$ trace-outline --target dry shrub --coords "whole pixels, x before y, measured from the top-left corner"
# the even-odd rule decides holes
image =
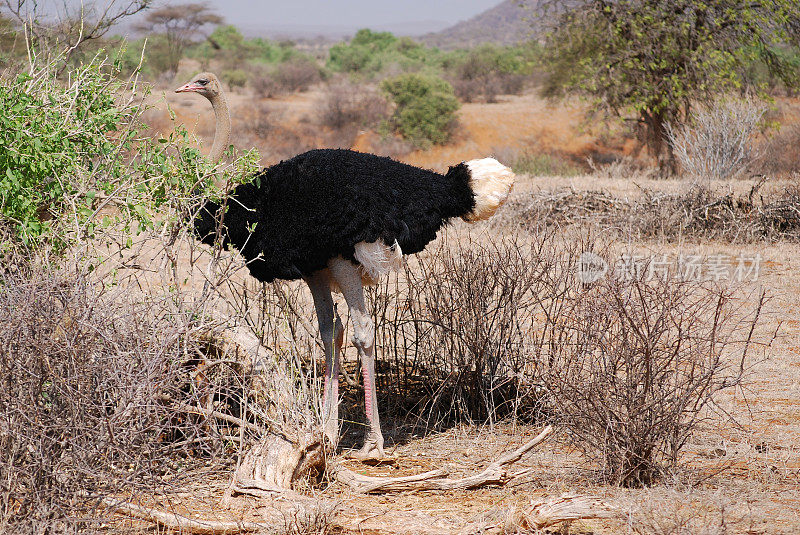
[[[484,98],[487,93],[491,94],[493,100],[497,91],[487,87],[487,81],[476,79],[468,79],[456,78],[451,80],[456,95],[462,102],[469,103],[476,102]]]
[[[408,141],[397,135],[388,135],[384,136],[380,136],[371,146],[370,152],[380,156],[386,156],[394,158],[400,158],[414,151],[414,145]]]
[[[412,410],[430,425],[459,421],[493,421],[517,410],[525,397],[519,390],[525,389],[517,379],[526,365],[523,348],[528,326],[541,289],[543,264],[529,262],[527,249],[513,242],[494,245],[471,244],[468,248],[453,250],[442,246],[430,259],[420,259],[418,269],[406,268],[407,292],[395,293],[389,285],[383,286],[373,300],[376,311],[376,323],[382,358],[391,363],[387,386],[402,405],[401,412]]]
[[[734,177],[744,171],[756,158],[752,140],[767,109],[765,105],[751,98],[740,99],[727,98],[720,99],[708,106],[697,108],[691,115],[690,124],[678,128],[668,125],[667,133],[670,144],[684,171],[697,180],[724,179]]]
[[[650,485],[666,470],[677,465],[679,453],[719,392],[739,386],[744,371],[747,346],[737,348],[737,355],[733,361],[725,354],[736,339],[758,320],[758,312],[747,322],[739,323],[733,315],[730,289],[706,287],[699,281],[678,279],[674,275],[650,277],[646,263],[636,270],[613,277],[606,277],[579,292],[567,311],[548,325],[551,340],[558,341],[543,351],[547,364],[541,376],[558,407],[559,419],[586,453],[599,460],[603,474],[613,483],[625,486]]]
[[[607,155],[595,154],[587,158],[587,163],[594,177],[615,180],[625,179],[630,180],[631,178],[642,179],[652,178],[657,175],[658,171],[656,168],[650,167],[639,161],[629,156],[618,157],[615,155]]]
[[[243,151],[256,148],[262,157],[265,164],[272,164],[278,161],[289,158],[301,153],[319,146],[318,134],[312,126],[302,122],[293,125],[286,117],[285,110],[265,102],[253,104],[249,113],[235,120],[234,130],[242,133],[233,140],[234,147]]]
[[[254,136],[258,139],[264,140],[274,133],[279,124],[283,119],[283,114],[268,104],[264,103],[257,103],[252,106],[246,118],[242,118],[237,129],[239,131],[243,131]],[[247,143],[246,146],[251,146],[257,143]]]
[[[113,299],[102,287],[89,282],[87,274],[17,265],[15,271],[5,271],[0,282],[0,344],[2,348],[0,394],[0,445],[5,457],[0,466],[0,525],[9,530],[44,532],[55,529],[77,529],[97,519],[101,511],[93,510],[92,496],[125,491],[130,497],[162,486],[202,452],[204,456],[220,453],[224,445],[218,438],[211,437],[197,420],[174,408],[174,402],[196,404],[197,396],[184,364],[193,358],[199,346],[192,342],[190,317],[177,313],[169,302],[132,303]]]
[[[576,445],[597,462],[600,472],[612,483],[628,486],[649,485],[678,463],[680,451],[714,405],[717,393],[739,386],[746,367],[747,345],[761,307],[748,311],[733,308],[732,290],[676,277],[649,277],[648,265],[640,265],[636,273],[611,275],[591,283],[578,277],[583,251],[605,251],[605,261],[611,266],[614,246],[577,231],[563,235],[544,233],[532,236],[529,243],[511,240],[493,244],[472,242],[453,248],[443,246],[422,257],[396,281],[379,286],[372,294],[380,360],[380,390],[395,418],[410,417],[432,428],[461,421],[490,422],[509,416],[526,420],[553,419],[567,429]]]
[[[280,64],[276,70],[274,76],[280,87],[290,93],[306,91],[312,85],[321,81],[321,75],[319,67],[311,60],[303,58],[292,59]]]
[[[701,239],[716,239],[739,243],[748,243],[763,240],[787,239],[800,240],[800,191],[795,185],[764,195],[758,193],[764,182],[757,182],[746,195],[736,195],[729,191],[719,192],[697,184],[680,193],[663,193],[643,188],[641,199],[620,198],[603,191],[579,191],[569,188],[537,192],[532,195],[512,195],[505,210],[491,222],[494,226],[533,229],[542,226],[559,226],[590,223],[606,228],[618,230],[637,238],[662,238],[674,240],[690,237]]]
[[[456,95],[461,101],[466,103],[477,102],[496,103],[498,95],[518,95],[522,93],[526,84],[527,76],[520,74],[492,72],[488,74],[475,77],[457,77],[450,80]]]
[[[245,289],[214,267],[215,292],[226,292],[224,304],[214,294],[193,295],[164,291],[135,274],[121,286],[108,285],[91,270],[58,268],[17,262],[0,276],[0,446],[5,455],[0,467],[0,532],[77,532],[108,523],[108,512],[101,499],[119,497],[135,503],[151,504],[155,494],[185,490],[215,471],[230,471],[237,458],[269,430],[278,430],[288,438],[317,425],[318,388],[307,362],[314,342],[298,336],[300,316],[285,313],[299,309],[297,291],[279,284],[273,290],[249,280]],[[261,338],[250,333],[244,346],[231,342],[236,331],[262,333]],[[252,341],[262,348],[260,356],[252,352]],[[267,355],[264,347],[284,348]],[[236,260],[223,269],[242,267]],[[213,320],[224,309],[224,320]],[[132,288],[147,288],[143,294]]]
[[[764,154],[762,162],[763,168],[765,172],[777,175],[797,175],[800,171],[800,125],[785,125],[766,145],[763,150]]]
[[[543,343],[537,326],[538,318],[557,315],[571,280],[569,266],[581,242],[568,243],[557,240],[555,235],[542,232],[529,243],[512,239],[491,243],[476,241],[450,247],[445,244],[434,247],[408,265],[403,275],[396,280],[382,284],[372,294],[377,336],[378,354],[382,361],[381,390],[390,392],[387,405],[398,417],[408,417],[432,428],[459,422],[492,422],[508,416],[529,420],[539,418],[541,409],[536,376],[535,346]]]
[[[261,75],[253,78],[251,84],[256,95],[262,98],[273,98],[279,96],[284,93],[279,87],[277,82],[273,76],[269,75]]]
[[[277,65],[270,73],[254,78],[252,84],[256,94],[262,97],[269,98],[291,93],[307,91],[312,85],[321,81],[322,77],[320,69],[312,60],[305,58],[293,58]]]
[[[375,128],[384,120],[388,118],[389,112],[388,104],[375,87],[355,83],[345,80],[327,85],[318,107],[319,111],[318,124],[336,130],[342,130],[346,128]]]

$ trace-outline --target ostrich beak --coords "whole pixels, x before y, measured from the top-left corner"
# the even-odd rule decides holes
[[[190,82],[175,90],[176,93],[185,92],[193,92],[202,89],[202,86],[194,82]]]

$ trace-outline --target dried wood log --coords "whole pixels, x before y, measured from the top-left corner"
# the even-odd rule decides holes
[[[548,425],[540,434],[515,450],[507,453],[489,465],[482,471],[473,475],[456,479],[443,477],[447,474],[442,470],[436,470],[417,475],[398,477],[379,477],[362,475],[343,467],[336,468],[334,472],[336,479],[361,493],[396,492],[415,490],[438,490],[471,489],[489,485],[503,485],[514,479],[530,473],[531,469],[525,469],[513,474],[508,474],[508,467],[519,459],[526,453],[546,439],[553,431],[552,426]]]
[[[618,508],[601,500],[599,497],[568,494],[559,497],[542,500],[536,500],[532,502],[532,507],[527,511],[523,513],[525,528],[539,530],[563,522],[584,519],[613,518],[620,514]]]
[[[148,521],[171,530],[204,535],[225,535],[256,531],[268,533],[272,531],[272,526],[268,524],[233,521],[199,520],[186,517],[177,513],[162,511],[134,504],[123,500],[108,498],[102,498],[103,503],[110,508],[118,512],[137,519]]]
[[[322,437],[320,433],[307,433],[294,440],[276,433],[271,433],[246,453],[235,473],[228,494],[239,493],[261,496],[265,493],[280,493],[293,490],[302,482],[318,480],[324,472],[326,464]]]

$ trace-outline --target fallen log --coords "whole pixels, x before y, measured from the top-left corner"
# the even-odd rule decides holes
[[[294,441],[280,434],[270,433],[250,449],[244,456],[234,475],[230,489],[232,493],[252,494],[258,496],[264,493],[279,493],[293,490],[302,483],[317,481],[324,474],[326,463],[322,434],[306,433]]]
[[[234,521],[197,520],[176,513],[163,511],[139,505],[123,500],[106,497],[102,499],[103,503],[111,509],[136,519],[145,520],[167,529],[201,535],[230,535],[245,532],[261,531],[267,533],[271,532],[272,526],[268,524]]]
[[[530,473],[531,469],[524,469],[512,474],[508,474],[508,467],[517,461],[526,453],[545,440],[553,431],[553,427],[548,425],[541,433],[515,450],[507,453],[487,466],[484,470],[476,474],[462,478],[446,478],[447,473],[443,470],[436,470],[415,475],[399,477],[381,477],[362,475],[343,467],[338,467],[333,471],[336,480],[351,487],[359,493],[396,492],[415,490],[440,490],[471,489],[489,485],[504,485],[513,480]]]
[[[541,530],[559,523],[587,519],[612,518],[620,514],[618,508],[605,502],[598,497],[566,494],[559,497],[532,501],[532,507],[523,513],[525,527],[529,529]]]

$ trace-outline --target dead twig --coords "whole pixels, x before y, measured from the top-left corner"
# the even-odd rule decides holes
[[[269,432],[266,429],[238,418],[213,410],[191,405],[180,404],[175,406],[175,408],[190,413],[200,414],[209,418],[214,418],[228,422],[238,426],[246,428],[263,436]]]

